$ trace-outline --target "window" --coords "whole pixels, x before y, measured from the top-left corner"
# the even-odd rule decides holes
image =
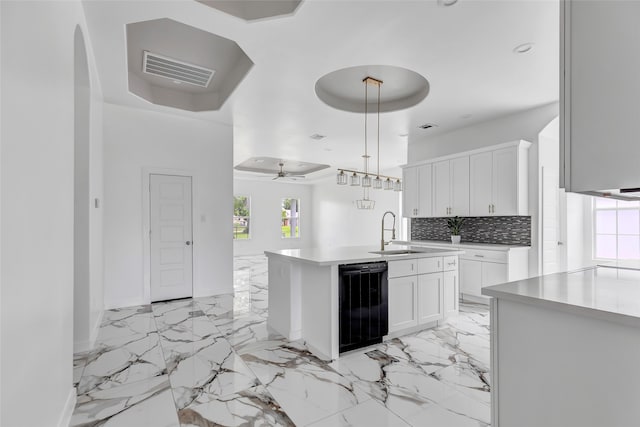
[[[250,198],[246,196],[234,196],[233,230],[233,237],[235,240],[250,239]]]
[[[300,223],[300,199],[287,198],[282,200],[281,207],[281,230],[283,238],[296,238],[300,237],[299,231]]]
[[[594,216],[593,220],[594,226],[594,259],[640,259],[640,202],[619,201],[605,198],[594,198],[593,206]]]

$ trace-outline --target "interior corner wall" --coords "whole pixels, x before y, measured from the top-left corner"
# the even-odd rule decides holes
[[[232,232],[231,221],[233,210],[232,198],[233,190],[232,157],[233,144],[232,127],[212,122],[170,114],[130,108],[106,103],[104,107],[104,186],[105,304],[108,309],[149,303],[144,291],[144,239],[149,237],[143,231],[143,190],[143,171],[153,169],[186,171],[194,175],[193,196],[194,263],[193,286],[194,297],[233,292]]]
[[[330,180],[317,183],[313,185],[312,200],[314,208],[313,247],[363,246],[379,246],[381,238],[381,222],[384,211],[390,210],[396,214],[396,236],[398,240],[402,234],[400,226],[402,222],[400,207],[400,197],[401,193],[393,191],[377,190],[370,190],[370,198],[376,201],[375,210],[358,210],[354,204],[354,200],[362,198],[363,194],[363,187],[338,186],[332,176]],[[392,218],[388,215],[385,226],[391,228]],[[387,240],[391,240],[391,232],[385,234]]]
[[[268,180],[234,179],[234,196],[250,196],[250,239],[242,240],[234,240],[233,247],[235,256],[262,254],[266,250],[295,249],[309,247],[312,241],[312,234],[317,218],[313,216],[314,210],[311,194],[311,185],[306,184],[285,182],[281,180],[272,181],[270,177],[264,177]],[[300,238],[283,238],[281,234],[281,204],[283,198],[295,198],[300,199]],[[227,227],[232,228],[230,216]],[[232,203],[231,198],[228,203]]]
[[[539,274],[538,234],[538,206],[539,182],[538,139],[539,134],[553,119],[559,115],[559,104],[556,102],[472,125],[447,132],[410,140],[408,150],[408,162],[410,163],[437,157],[480,148],[501,143],[518,140],[525,140],[532,143],[529,152],[529,211],[531,215],[532,233],[532,244],[529,253],[529,276],[535,276]]]
[[[1,305],[0,426],[67,426],[75,400],[75,391],[72,385],[73,320],[74,104],[74,33],[77,25],[85,26],[80,1],[48,2],[1,1],[0,6],[0,51],[1,131],[0,200]],[[37,389],[38,396],[47,396],[38,401],[36,410],[27,396],[32,396]],[[36,56],[34,52],[47,52]]]

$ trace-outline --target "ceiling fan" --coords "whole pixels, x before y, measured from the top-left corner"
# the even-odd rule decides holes
[[[300,179],[304,179],[307,177],[303,175],[297,175],[290,172],[287,172],[283,170],[284,164],[283,162],[279,162],[278,164],[280,168],[279,172],[277,174],[272,180],[278,180],[276,179],[286,178],[294,180]]]

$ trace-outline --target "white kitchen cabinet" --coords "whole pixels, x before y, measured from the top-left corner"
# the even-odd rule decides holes
[[[469,157],[465,156],[459,158],[433,163],[433,216],[437,217],[460,216],[469,216]]]
[[[520,141],[517,145],[476,154],[470,156],[470,216],[493,216],[528,215],[527,166],[527,151],[530,144],[525,141]]]
[[[389,334],[425,324],[432,323],[458,311],[459,288],[458,269],[459,261],[457,255],[453,256],[421,258],[408,260],[388,261],[389,291]]]
[[[457,270],[452,270],[443,272],[443,309],[445,317],[454,314],[458,313],[459,305],[459,275]]]
[[[528,247],[518,247],[507,250],[489,250],[467,249],[464,254],[460,256],[460,292],[463,298],[478,302],[486,302],[487,298],[481,295],[482,288],[488,286],[522,279],[528,277]]]
[[[568,191],[582,192],[640,187],[640,177],[638,173],[638,159],[640,155],[638,116],[640,109],[640,56],[638,52],[640,36],[638,19],[640,15],[640,1],[569,1],[565,0],[561,2],[560,85],[560,185]]]
[[[441,320],[443,316],[443,273],[432,273],[430,274],[424,274],[417,276],[418,282],[418,323],[421,324]]]
[[[418,322],[417,303],[417,289],[418,281],[416,275],[389,279],[388,284],[388,301],[389,333],[412,327],[417,326]]]
[[[504,263],[482,262],[482,287],[491,286],[497,284],[508,282],[508,265]]]
[[[432,216],[432,164],[422,164],[415,166],[410,166],[403,169],[403,216],[412,218],[415,217],[427,217]]]
[[[481,296],[482,280],[482,261],[464,259],[460,259],[459,263],[460,265],[460,290],[461,294],[466,295]]]

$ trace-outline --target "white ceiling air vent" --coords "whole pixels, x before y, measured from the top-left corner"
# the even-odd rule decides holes
[[[172,80],[177,83],[186,83],[205,88],[208,86],[215,72],[214,70],[209,69],[196,65],[188,63],[146,51],[144,51],[143,68],[143,72]]]

